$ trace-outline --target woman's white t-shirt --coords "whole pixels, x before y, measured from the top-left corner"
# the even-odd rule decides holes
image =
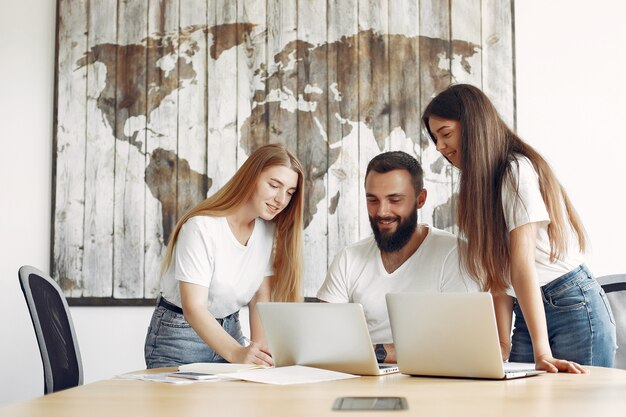
[[[540,191],[538,175],[529,159],[517,154],[516,159],[517,163],[512,161],[510,175],[504,181],[502,189],[502,203],[506,225],[509,233],[514,229],[529,223],[538,223],[538,233],[535,254],[535,262],[539,284],[543,286],[580,265],[584,260],[579,250],[576,233],[568,226],[568,238],[567,251],[561,260],[557,259],[554,263],[550,261],[550,245],[547,231],[547,227],[550,221],[546,206]],[[512,287],[506,292],[514,296]],[[566,210],[563,203],[562,210]]]
[[[275,224],[258,218],[256,219],[253,231],[246,245],[242,245],[233,234],[225,217],[195,216],[185,222],[180,231],[175,247],[171,265],[163,277],[162,285],[163,295],[166,300],[181,307],[179,281],[189,282],[208,288],[208,310],[215,318],[222,318],[238,311],[248,304],[260,286],[264,277],[272,275],[272,253]]]

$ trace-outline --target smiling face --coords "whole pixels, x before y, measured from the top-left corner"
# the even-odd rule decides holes
[[[254,207],[257,216],[267,221],[271,220],[283,210],[287,207],[297,189],[298,179],[298,174],[289,167],[277,165],[269,167],[262,171],[256,183],[256,188],[254,193],[251,198],[251,202]]]
[[[431,115],[428,120],[429,128],[435,142],[437,150],[451,162],[456,167],[461,169],[461,154],[462,128],[459,120],[446,119],[433,115]]]
[[[384,252],[394,252],[403,248],[409,241],[417,226],[417,211],[424,203],[426,196],[426,192],[423,188],[417,196],[410,172],[403,169],[398,169],[383,173],[372,171],[366,177],[365,186],[368,214],[375,239],[380,250]]]

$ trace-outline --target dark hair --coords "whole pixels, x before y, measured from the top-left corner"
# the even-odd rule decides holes
[[[423,170],[419,162],[412,156],[402,151],[388,151],[380,154],[373,158],[368,164],[366,171],[365,180],[371,171],[379,173],[385,173],[399,169],[408,171],[411,176],[416,193],[416,196],[423,188]]]
[[[459,193],[456,211],[457,224],[461,233],[459,240],[461,258],[471,275],[480,281],[484,289],[499,292],[505,290],[510,284],[510,256],[507,243],[508,233],[504,217],[501,192],[504,180],[511,174],[511,164],[516,163],[516,155],[521,155],[529,159],[538,175],[540,191],[550,218],[548,229],[551,261],[562,258],[567,249],[567,229],[570,225],[577,235],[580,250],[585,249],[585,232],[580,220],[561,185],[546,161],[536,150],[522,140],[506,125],[487,96],[479,88],[466,84],[455,84],[440,93],[428,104],[422,116],[422,123],[430,139],[436,144],[436,139],[430,130],[429,117],[435,116],[445,119],[459,121],[461,126],[461,171]]]

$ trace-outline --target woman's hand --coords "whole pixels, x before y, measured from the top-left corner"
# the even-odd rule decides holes
[[[565,372],[579,374],[585,374],[590,372],[584,367],[575,362],[553,358],[551,355],[543,355],[540,357],[535,359],[535,368],[538,370],[544,370],[551,373],[561,372]]]
[[[503,361],[508,361],[510,355],[511,347],[511,343],[509,342],[502,342],[501,340],[500,345],[502,356]]]
[[[236,349],[234,351],[230,358],[228,358],[230,363],[237,363],[252,364],[264,366],[273,366],[274,363],[270,353],[266,347],[252,341],[249,346],[243,346]]]

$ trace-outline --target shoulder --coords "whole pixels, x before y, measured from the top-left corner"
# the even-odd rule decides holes
[[[186,241],[190,239],[195,240],[199,238],[204,241],[210,240],[222,234],[224,230],[222,224],[225,219],[220,217],[198,216],[194,216],[186,221],[182,226],[180,230],[179,240],[181,239]]]
[[[349,244],[335,254],[333,265],[336,266],[342,264],[345,268],[348,264],[352,265],[362,262],[364,260],[368,260],[373,258],[373,254],[376,253],[377,249],[376,243],[373,236],[370,235],[362,240]]]
[[[348,245],[340,252],[352,255],[357,255],[366,253],[370,253],[373,250],[377,249],[375,240],[372,234],[363,239]]]
[[[509,163],[510,167],[510,173],[512,179],[521,179],[532,178],[536,179],[538,175],[530,159],[525,156],[518,154],[514,154],[514,156]]]
[[[444,230],[440,229],[430,226],[428,226],[428,235],[426,240],[427,244],[437,246],[443,248],[453,249],[457,247],[457,237],[451,233]]]
[[[221,217],[214,217],[199,215],[190,218],[184,223],[182,227],[188,229],[194,229],[199,230],[217,228],[225,219]]]

